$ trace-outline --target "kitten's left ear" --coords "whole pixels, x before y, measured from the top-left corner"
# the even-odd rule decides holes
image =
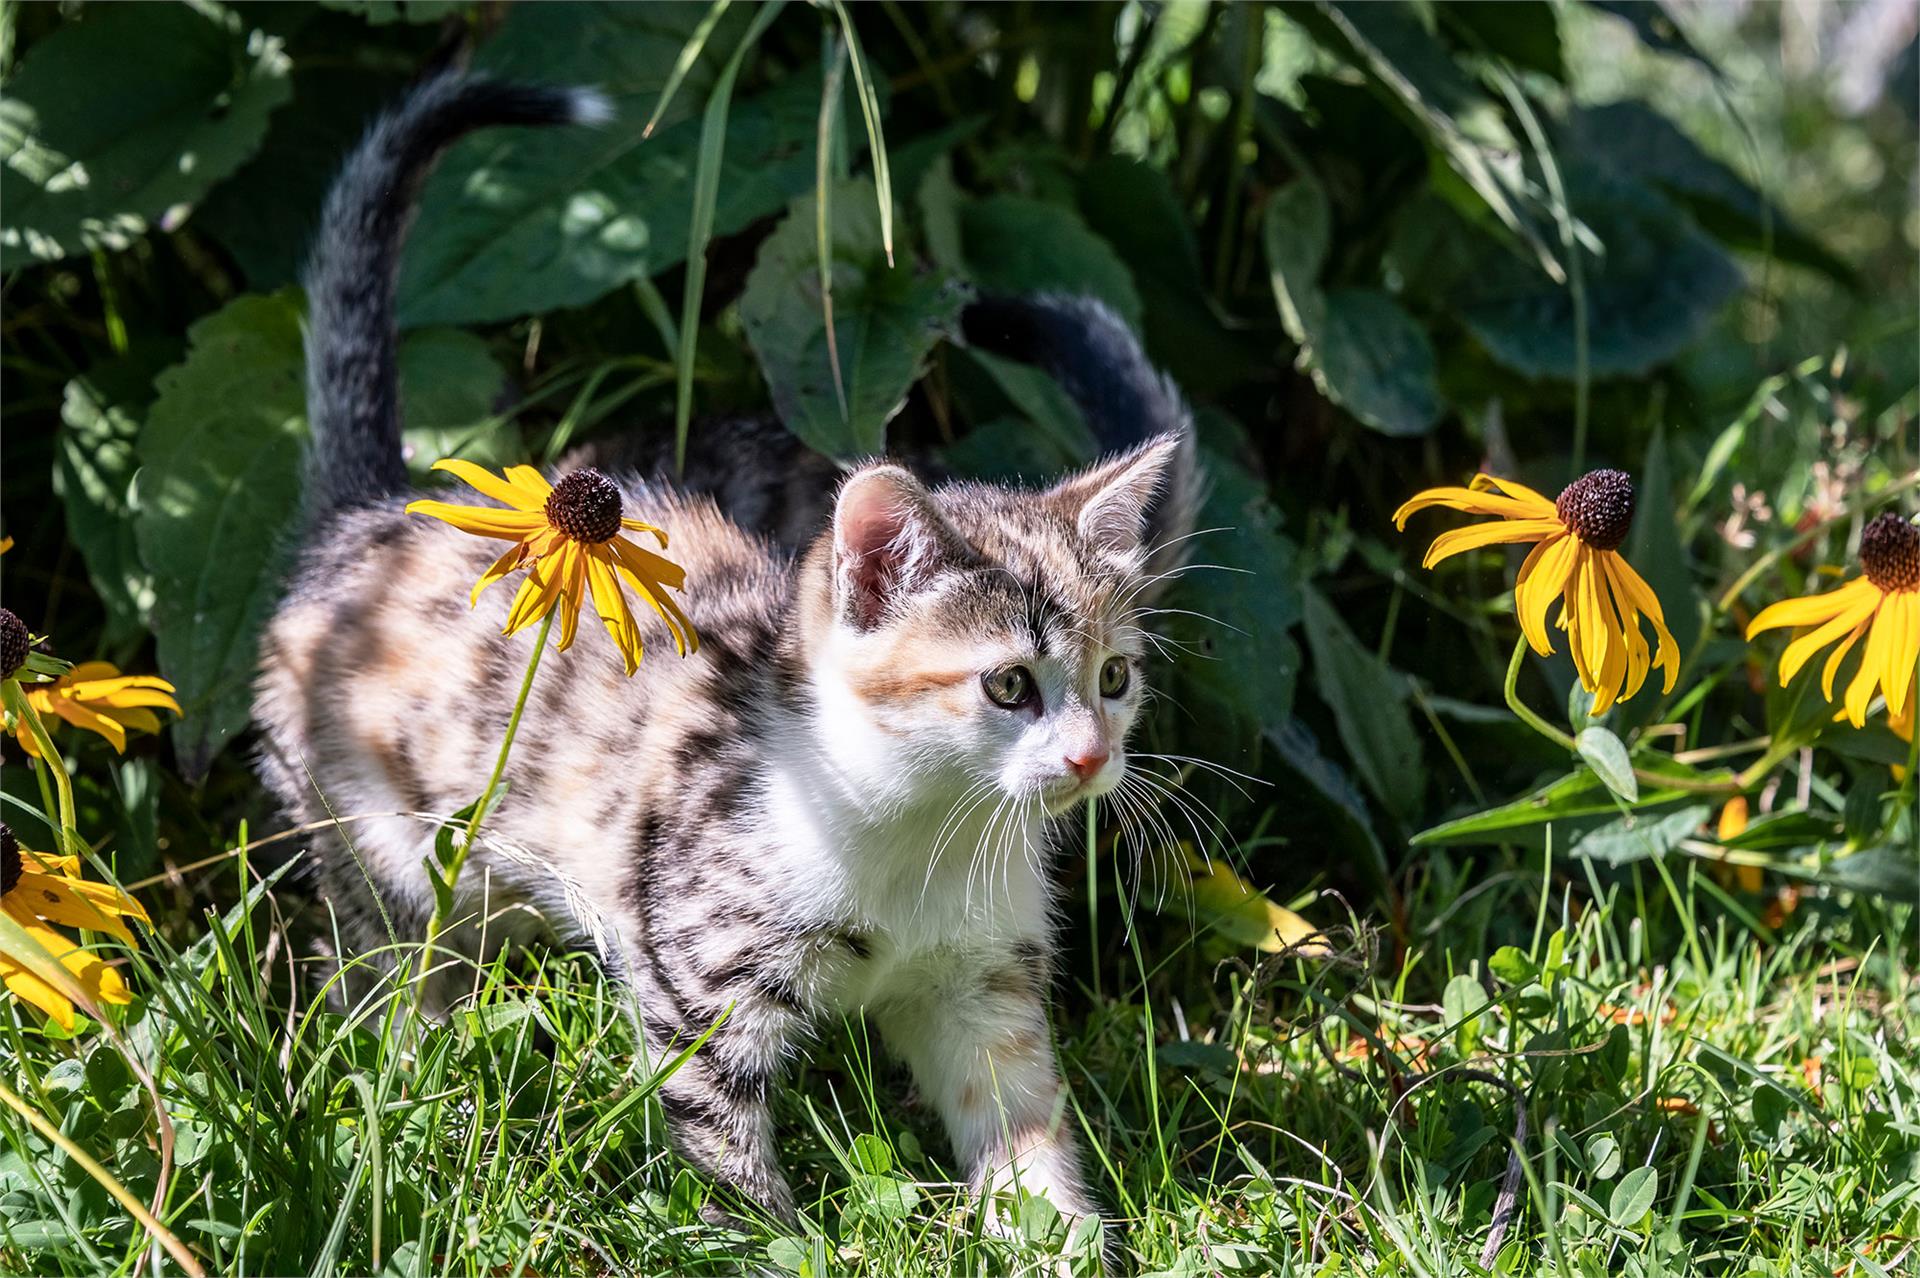
[[[1126,554],[1140,550],[1149,511],[1158,495],[1169,486],[1169,475],[1184,441],[1182,434],[1167,433],[1080,474],[1064,480],[1045,495],[1072,512],[1081,535],[1098,548],[1109,553]]]

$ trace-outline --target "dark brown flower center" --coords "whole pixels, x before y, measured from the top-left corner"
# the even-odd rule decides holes
[[[591,466],[570,472],[555,485],[545,507],[545,515],[551,525],[575,541],[597,543],[608,541],[620,531],[622,507],[618,486],[603,473]]]
[[[24,866],[17,839],[9,827],[0,822],[0,897],[13,890],[21,878]]]
[[[1862,535],[1859,554],[1861,564],[1869,581],[1883,591],[1910,590],[1920,589],[1920,528],[1890,511],[1882,514],[1869,523]]]
[[[30,638],[26,626],[12,611],[0,607],[0,679],[12,677],[24,663],[30,651]]]
[[[1627,537],[1635,509],[1635,493],[1631,477],[1622,470],[1603,469],[1590,472],[1563,489],[1555,504],[1560,521],[1583,542],[1596,549],[1609,551],[1617,549]]]

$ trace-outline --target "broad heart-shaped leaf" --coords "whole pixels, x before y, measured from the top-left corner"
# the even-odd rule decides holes
[[[174,225],[213,185],[234,171],[261,144],[271,112],[289,97],[288,60],[278,39],[250,31],[229,12],[172,4],[91,5],[31,49],[0,100],[0,201],[7,211],[0,232],[0,270],[98,248],[126,247],[153,222]]]
[[[300,461],[307,433],[302,342],[303,306],[296,291],[244,296],[191,327],[186,359],[158,376],[157,397],[138,435],[139,472],[134,488],[134,531],[141,559],[153,576],[152,622],[162,673],[175,684],[185,715],[171,729],[183,774],[195,779],[248,720],[258,634],[277,601],[301,506]],[[421,333],[402,346],[403,414],[422,426],[449,425],[438,414],[465,414],[478,404],[477,389],[500,385],[500,370],[476,356],[477,339]]]
[[[836,185],[830,196],[833,334],[848,412],[842,417],[819,284],[813,195],[803,196],[762,246],[739,303],[744,327],[783,423],[812,448],[830,456],[850,458],[882,451],[887,421],[897,412],[944,328],[950,326],[962,298],[936,278],[918,276],[904,253],[892,269],[886,264],[871,183],[858,179]]]
[[[64,510],[69,536],[85,558],[90,579],[109,616],[109,638],[131,638],[142,628],[153,597],[151,577],[140,561],[135,540],[130,489],[137,469],[135,442],[141,423],[155,395],[154,376],[179,354],[176,342],[134,348],[128,355],[107,360],[70,381],[65,388],[53,481]]]
[[[1796,227],[1781,210],[1726,166],[1704,153],[1676,124],[1641,102],[1619,101],[1570,111],[1556,134],[1556,152],[1573,155],[1622,175],[1650,183],[1685,206],[1705,230],[1733,248],[1771,253],[1785,261],[1814,269],[1846,284],[1856,281],[1853,270],[1817,240]]]
[[[1670,200],[1638,182],[1572,160],[1562,173],[1573,214],[1603,246],[1598,256],[1582,248],[1589,323],[1589,370],[1593,376],[1639,375],[1671,359],[1703,333],[1721,306],[1737,294],[1745,279],[1733,261]],[[1482,237],[1479,259],[1458,278],[1459,292],[1452,298],[1472,332],[1497,361],[1526,376],[1571,379],[1577,370],[1573,298],[1569,287],[1554,282],[1530,264]]]
[[[699,4],[518,5],[479,61],[484,69],[504,75],[597,84],[613,96],[618,118],[604,128],[498,129],[470,137],[451,151],[423,194],[421,212],[401,269],[399,308],[402,327],[487,322],[587,303],[634,279],[668,269],[686,259],[689,216],[687,199],[698,161],[701,122],[684,114],[703,103],[717,68],[740,38],[730,9],[677,92],[664,126],[648,139],[639,132],[682,45],[707,8]],[[821,78],[815,68],[731,105],[713,234],[728,236],[813,187]],[[865,131],[855,125],[845,132],[850,149],[864,145]]]
[[[1591,770],[1583,767],[1507,804],[1440,824],[1414,835],[1410,842],[1416,847],[1512,843],[1538,847],[1543,840],[1542,830],[1551,824],[1555,832],[1555,847],[1565,847],[1569,838],[1612,821],[1620,815],[1618,801]],[[1643,755],[1642,769],[1694,781],[1729,779],[1729,773],[1711,775],[1665,760]],[[1697,793],[1663,787],[1653,787],[1642,793],[1636,812],[1644,817],[1652,808],[1682,800],[1697,800]]]
[[[1658,1195],[1658,1172],[1652,1166],[1641,1166],[1628,1171],[1614,1188],[1609,1200],[1608,1214],[1614,1226],[1625,1229],[1637,1225],[1653,1207]]]
[[[1442,412],[1431,345],[1423,329],[1396,301],[1374,288],[1345,288],[1323,291],[1318,283],[1330,246],[1330,209],[1322,186],[1313,178],[1301,175],[1270,197],[1262,227],[1272,287],[1284,327],[1299,345],[1301,366],[1310,372],[1319,391],[1372,429],[1396,436],[1421,435],[1433,427]]]
[[[1013,195],[998,195],[964,204],[961,211],[962,248],[970,277],[987,291],[1012,294],[1065,291],[1088,294],[1106,303],[1137,332],[1141,326],[1143,307],[1131,274],[1110,245],[1087,227],[1075,209],[1038,199]]]
[[[301,312],[296,293],[243,297],[190,327],[187,360],[159,375],[157,399],[140,433],[137,536],[142,558],[154,576],[153,616],[161,673],[174,683],[185,715],[171,729],[183,774],[197,779],[225,743],[247,724],[257,635],[278,597],[285,537],[300,505],[298,468],[305,432]]]
[[[1425,778],[1419,738],[1414,734],[1408,713],[1406,680],[1359,643],[1333,606],[1317,590],[1304,589],[1306,635],[1316,671],[1312,686],[1333,711],[1339,736],[1367,788],[1402,821],[1417,815],[1424,798]]]
[[[1425,330],[1398,302],[1374,288],[1339,288],[1325,293],[1324,328],[1316,342],[1313,370],[1317,386],[1364,424],[1392,437],[1425,435],[1438,421],[1443,407],[1435,377],[1435,357]]]

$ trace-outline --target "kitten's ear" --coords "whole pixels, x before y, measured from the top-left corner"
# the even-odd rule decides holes
[[[923,586],[942,567],[972,557],[965,542],[937,511],[927,490],[909,472],[895,465],[878,465],[857,472],[844,483],[837,498],[833,524],[836,610],[861,631],[877,626],[892,601]]]
[[[1140,550],[1149,510],[1158,495],[1169,486],[1169,476],[1184,442],[1182,434],[1167,433],[1061,483],[1047,493],[1047,497],[1064,505],[1073,515],[1081,535],[1098,548],[1109,553],[1128,554]]]

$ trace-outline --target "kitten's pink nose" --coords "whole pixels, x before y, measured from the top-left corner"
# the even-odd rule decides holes
[[[1108,751],[1101,749],[1095,752],[1066,756],[1065,762],[1075,776],[1084,781],[1093,778],[1109,760],[1110,756]]]

